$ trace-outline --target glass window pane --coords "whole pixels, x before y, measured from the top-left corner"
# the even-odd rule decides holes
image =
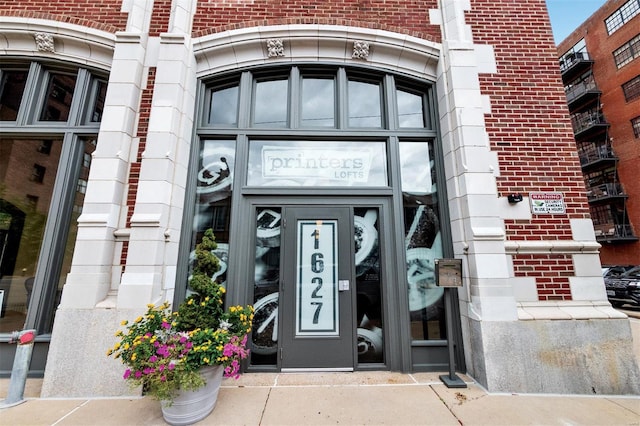
[[[277,320],[280,265],[281,208],[258,208],[256,212],[256,241],[254,281],[254,314],[251,351],[250,356],[252,365],[277,365],[278,323]]]
[[[254,117],[253,122],[256,127],[285,127],[287,124],[288,100],[288,80],[284,79],[280,80],[260,81],[256,83],[255,91]]]
[[[444,313],[443,288],[435,286],[435,259],[443,257],[442,245],[437,204],[435,175],[433,171],[433,164],[430,160],[433,156],[432,144],[425,143],[403,142],[400,146],[405,236],[406,264],[412,338],[416,340],[437,340],[446,338],[446,331]]]
[[[50,73],[46,96],[42,111],[40,116],[40,120],[45,121],[59,121],[64,122],[68,120],[70,108],[75,87],[76,79],[76,75],[71,75],[55,73]]]
[[[2,253],[0,265],[0,290],[2,302],[0,317],[0,332],[9,332],[23,328],[30,299],[46,222],[62,147],[62,140],[54,140],[48,153],[40,152],[43,140],[34,140],[0,139],[0,253]],[[34,179],[34,163],[44,170],[39,179]]]
[[[250,146],[247,184],[253,186],[269,186],[273,187],[290,186],[388,186],[385,142],[331,142],[251,141]]]
[[[26,71],[5,71],[3,70],[1,74],[0,89],[0,121],[14,121],[16,120],[20,104],[22,100],[28,72]]]
[[[208,123],[214,125],[228,125],[233,126],[237,125],[238,102],[239,89],[237,85],[230,87],[213,89],[211,92],[211,99]]]
[[[98,80],[95,86],[95,99],[94,103],[90,117],[90,122],[100,122],[102,117],[106,95],[107,85],[106,81]]]
[[[406,91],[398,90],[396,91],[398,112],[398,119],[399,127],[410,127],[421,128],[425,127],[425,124],[423,108],[423,96]]]
[[[350,127],[372,127],[379,128],[382,126],[380,84],[376,83],[369,83],[350,80],[348,83],[348,114]]]
[[[335,98],[334,79],[307,78],[303,78],[302,82],[301,105],[301,126],[306,127],[335,127]]]
[[[429,144],[425,142],[401,142],[399,146],[401,178],[401,187],[403,192],[414,194],[426,194],[435,193],[435,176],[431,177],[434,172],[433,160],[430,160],[429,149]]]
[[[377,208],[354,208],[354,227],[357,303],[357,313],[358,363],[384,363],[382,304],[379,233],[379,212]]]
[[[235,156],[235,141],[229,140],[205,140],[202,144],[200,155],[199,170],[197,174],[196,191],[197,197],[196,214],[194,222],[194,231],[203,235],[206,229],[213,228],[216,237],[222,237],[227,242],[228,225],[221,226],[219,221],[228,222],[228,218],[223,220],[222,216],[229,215],[212,203],[222,200],[229,200],[225,205],[230,204]]]

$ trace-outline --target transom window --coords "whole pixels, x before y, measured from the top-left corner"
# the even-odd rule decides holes
[[[206,93],[208,111],[204,114],[203,127],[236,127],[240,125],[253,128],[321,129],[432,129],[431,119],[425,112],[427,108],[427,99],[424,87],[417,87],[394,77],[375,76],[344,68],[321,70],[310,68],[294,67],[290,69],[265,74],[249,72],[214,82],[208,86]],[[240,113],[241,97],[251,103],[250,114]]]

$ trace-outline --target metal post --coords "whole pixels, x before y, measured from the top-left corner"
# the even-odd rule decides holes
[[[455,374],[454,336],[453,326],[452,299],[450,292],[454,289],[446,287],[444,289],[445,304],[447,337],[447,342],[449,357],[449,375],[440,375],[439,378],[448,388],[465,388],[467,387],[466,383]]]
[[[23,396],[28,372],[31,360],[36,332],[36,330],[24,330],[20,332],[14,332],[11,339],[10,343],[17,343],[13,366],[7,396],[4,400],[0,402],[0,408],[7,408],[24,402]]]

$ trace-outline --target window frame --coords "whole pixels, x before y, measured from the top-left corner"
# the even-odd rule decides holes
[[[75,208],[74,203],[76,190],[83,165],[86,138],[97,138],[101,122],[86,121],[88,107],[92,98],[91,93],[94,81],[108,81],[107,75],[102,71],[79,66],[64,66],[42,60],[28,58],[21,60],[15,60],[0,66],[2,70],[21,68],[29,69],[16,121],[2,121],[0,128],[0,139],[19,140],[36,136],[40,139],[62,140],[62,146],[57,171],[51,192],[51,202],[49,206],[37,263],[34,283],[25,321],[25,327],[37,329],[39,335],[47,335],[51,332],[56,305],[56,294],[60,280],[68,235],[71,228],[70,217]],[[40,113],[44,107],[48,82],[52,72],[75,73],[76,79],[68,118],[65,122],[40,120]]]

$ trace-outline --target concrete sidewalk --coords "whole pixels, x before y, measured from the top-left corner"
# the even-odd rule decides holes
[[[210,416],[198,424],[203,425],[605,425],[640,425],[640,397],[604,396],[489,394],[468,376],[458,375],[468,384],[468,388],[448,388],[438,379],[439,373],[356,372],[352,373],[256,373],[243,375],[239,380],[225,379],[216,407]],[[29,379],[25,393],[25,403],[0,410],[0,425],[164,425],[159,403],[151,398],[50,399],[39,398],[41,380]],[[0,398],[6,397],[9,380],[4,378],[0,383]]]

